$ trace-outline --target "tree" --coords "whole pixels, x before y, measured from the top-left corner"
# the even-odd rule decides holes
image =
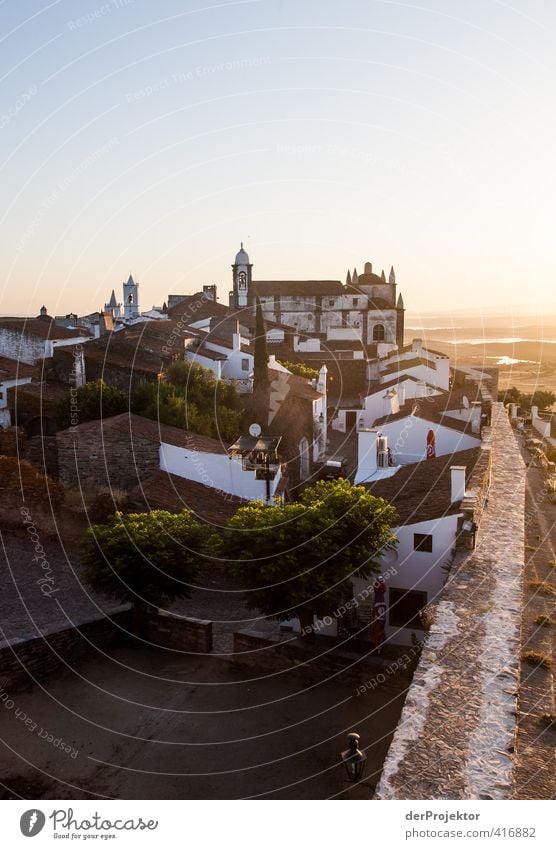
[[[347,600],[351,593],[351,577],[366,577],[376,569],[379,553],[397,544],[391,528],[396,516],[395,509],[382,499],[375,498],[362,486],[352,487],[346,479],[332,482],[322,482],[304,491],[300,502],[271,507],[265,506],[263,502],[254,502],[240,509],[229,521],[224,540],[224,551],[231,560],[231,573],[245,587],[244,600],[251,607],[258,608],[268,616],[292,614],[299,616],[303,631],[310,631],[314,614],[329,614]]]
[[[498,400],[505,404],[514,403],[519,405],[523,411],[528,411],[532,406],[536,406],[541,410],[549,409],[556,401],[556,394],[547,390],[535,390],[532,395],[523,393],[515,386],[503,391],[498,392]]]
[[[80,546],[81,559],[84,566],[83,578],[94,591],[122,602],[132,602],[136,612],[136,624],[141,632],[142,620],[149,606],[161,606],[179,598],[190,597],[192,584],[198,582],[201,563],[205,555],[209,534],[208,527],[200,523],[191,511],[185,510],[178,514],[156,509],[150,513],[128,514],[116,513],[108,523],[89,526]]]
[[[235,385],[217,379],[211,370],[190,361],[179,361],[170,366],[164,380],[154,384],[146,384],[138,387],[132,392],[131,408],[133,412],[161,422],[232,443],[241,431],[241,407],[238,390]]]
[[[265,393],[269,386],[268,365],[268,357],[266,337],[266,331],[262,309],[258,296],[256,302],[256,317],[255,336],[254,359],[254,378],[253,389],[254,393]]]
[[[306,365],[303,363],[295,363],[283,360],[285,361],[280,361],[282,365],[295,375],[305,378],[308,380],[318,379],[319,375],[319,371]]]
[[[497,400],[502,403],[507,404],[513,403],[520,404],[520,400],[522,396],[520,390],[516,389],[518,388],[514,386],[512,387],[498,392],[498,396]]]
[[[100,379],[85,384],[75,389],[69,389],[60,401],[57,408],[56,419],[59,428],[64,429],[79,423],[97,419],[104,419],[127,411],[129,406],[127,397],[120,389]]]
[[[541,410],[545,410],[551,408],[556,401],[556,394],[550,391],[544,390],[535,390],[531,396],[530,405],[533,406],[537,406]]]

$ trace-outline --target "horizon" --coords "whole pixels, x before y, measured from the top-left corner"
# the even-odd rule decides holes
[[[166,0],[162,11],[141,0],[114,0],[97,9],[87,0],[58,0],[45,6],[36,0],[25,5],[1,4],[3,73],[0,77],[0,168],[3,184],[2,313],[16,314],[45,302],[52,314],[98,310],[131,271],[141,285],[141,307],[146,310],[172,292],[188,294],[216,281],[225,294],[234,255],[243,240],[254,265],[254,279],[340,279],[369,260],[377,270],[393,267],[407,308],[451,311],[505,309],[516,311],[525,300],[531,311],[556,310],[553,282],[556,262],[551,246],[556,189],[552,158],[555,7],[538,9],[535,17],[525,0],[508,5],[471,0],[463,10],[455,0],[433,0],[426,9],[416,3],[350,1],[343,3],[283,0],[278,6],[258,0],[244,0],[184,9],[180,0]]]

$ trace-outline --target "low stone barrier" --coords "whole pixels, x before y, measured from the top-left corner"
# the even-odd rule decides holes
[[[96,648],[107,649],[121,641],[123,636],[129,629],[131,622],[131,605],[124,605],[112,611],[109,616],[102,615],[76,625],[56,626],[45,631],[42,636],[13,639],[0,642],[0,679],[3,683],[4,688],[13,691],[26,688],[36,682],[45,680],[51,673],[67,664],[71,667],[78,661],[92,652]]]
[[[172,649],[195,654],[204,654],[212,652],[212,622],[205,620],[183,617],[160,610],[157,614],[148,616],[146,624],[146,637],[151,645]]]
[[[318,638],[312,645],[290,635],[283,637],[263,636],[255,631],[244,630],[234,633],[234,648],[233,663],[247,667],[259,673],[278,673],[292,670],[303,676],[304,681],[311,683],[318,683],[330,678],[337,682],[352,686],[356,694],[365,692],[383,684],[393,675],[403,672],[407,665],[406,660],[386,658],[359,651],[349,651],[349,643],[339,648],[326,645]]]
[[[206,654],[212,650],[212,622],[178,616],[161,611],[148,615],[143,639],[136,639],[133,634],[133,611],[131,605],[127,604],[114,609],[109,613],[74,625],[58,626],[45,630],[42,636],[31,636],[0,642],[0,684],[7,690],[14,692],[28,687],[39,681],[43,681],[66,665],[73,668],[78,661],[94,653],[96,648],[104,651],[123,644],[135,644],[141,648],[157,647],[194,654]]]

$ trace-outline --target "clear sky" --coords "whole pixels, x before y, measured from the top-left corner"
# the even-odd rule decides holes
[[[197,291],[204,283],[218,283],[220,301],[227,303],[234,254],[243,240],[253,262],[255,279],[345,278],[346,270],[370,260],[376,271],[393,265],[408,309],[415,311],[555,309],[555,31],[556,5],[552,0],[246,0],[223,2],[204,0],[0,0],[0,314],[34,314],[44,302],[51,314],[97,310],[130,272],[139,280],[143,310],[162,303],[169,293]]]

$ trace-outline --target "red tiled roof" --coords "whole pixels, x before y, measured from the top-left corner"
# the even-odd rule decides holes
[[[436,371],[437,367],[435,362],[419,356],[417,356],[408,360],[397,360],[390,366],[381,372],[384,375],[396,372],[402,372],[410,368],[414,368],[420,365],[424,365]]]
[[[18,385],[9,390],[13,395],[14,398],[20,399],[24,397],[31,399],[37,399],[42,403],[57,403],[66,395],[69,390],[69,385],[58,381],[44,381],[40,382],[34,382]]]
[[[36,367],[15,359],[7,358],[9,357],[0,356],[0,382],[8,380],[21,379],[29,377],[32,377],[35,372]]]
[[[427,352],[445,359],[448,358],[448,354],[432,349],[425,345],[423,345],[422,349],[426,354]],[[398,348],[397,354],[410,352],[414,350],[412,343]]]
[[[275,369],[269,368],[269,380],[272,381],[276,379],[283,380],[288,385],[289,390],[287,398],[301,398],[313,401],[323,397],[322,393],[313,388],[309,382],[304,378],[300,376],[292,374],[288,374]]]
[[[478,434],[472,431],[471,423],[445,415],[437,410],[433,405],[428,403],[435,396],[430,396],[424,399],[413,399],[408,403],[403,405],[400,409],[398,413],[387,415],[375,420],[373,427],[377,427],[412,416],[419,418],[431,423],[438,424],[463,433],[480,438]]]
[[[241,507],[249,504],[247,500],[181,477],[161,471],[132,491],[130,497],[136,509],[144,510],[161,509],[176,512],[186,509],[193,511],[199,518],[213,525],[222,526]]]
[[[126,412],[116,416],[82,423],[71,429],[72,433],[86,432],[97,429],[104,431],[118,432],[123,435],[147,440],[159,444],[163,442],[183,448],[205,453],[227,454],[227,449],[219,440],[180,429],[133,413]]]
[[[466,466],[466,481],[468,485],[472,476],[482,479],[488,468],[489,452],[477,447],[402,467],[391,477],[365,485],[373,495],[383,498],[396,508],[399,518],[397,524],[406,525],[433,519],[459,512],[460,502],[451,503],[451,476],[450,467],[454,465]]]
[[[220,352],[215,351],[210,349],[205,346],[207,345],[201,345],[201,346],[190,349],[190,353],[193,355],[197,355],[215,361],[226,361],[226,355]]]
[[[4,317],[0,319],[0,327],[18,332],[22,335],[33,336],[44,339],[49,339],[53,340],[62,339],[73,338],[90,335],[88,329],[82,328],[70,329],[56,325],[53,319],[8,317]]]
[[[253,281],[253,286],[255,294],[262,295],[292,296],[307,297],[339,295],[344,294],[345,290],[343,284],[339,281],[334,280],[278,281],[263,280],[259,281]]]

